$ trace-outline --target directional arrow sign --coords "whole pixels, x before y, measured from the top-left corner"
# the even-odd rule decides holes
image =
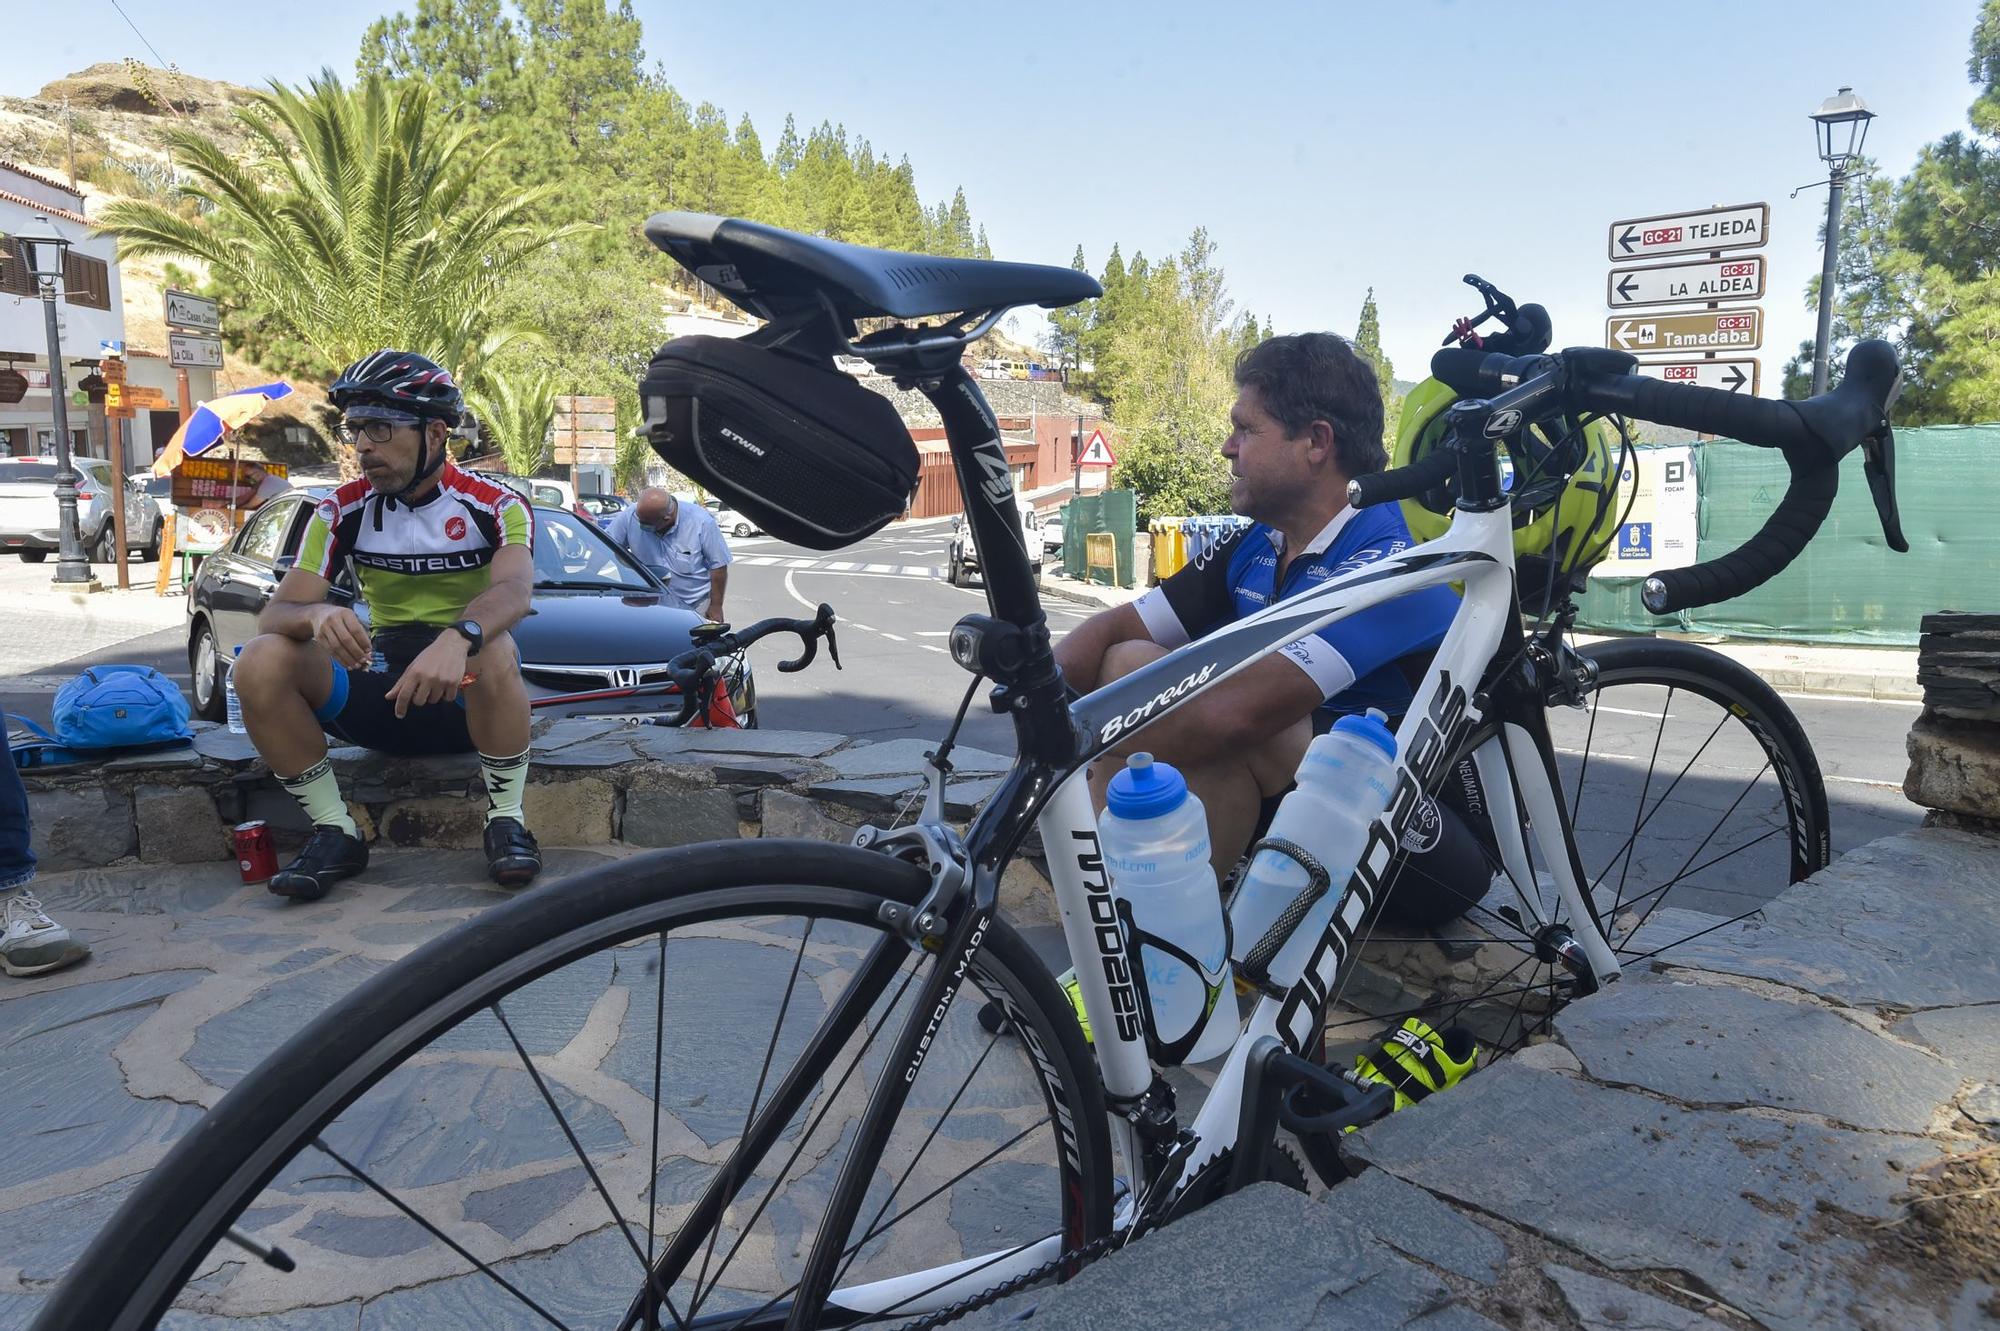
[[[1639,355],[1718,350],[1753,350],[1761,346],[1763,330],[1762,309],[1755,307],[1707,311],[1612,317],[1606,321],[1605,345]]]
[[[1754,203],[1614,222],[1609,231],[1608,256],[1615,261],[1640,260],[1677,254],[1763,247],[1768,240],[1769,204]]]
[[[1753,254],[1718,260],[1713,259],[1628,269],[1613,269],[1607,279],[1607,302],[1613,309],[1641,306],[1758,299],[1764,295],[1766,267],[1764,256]]]
[[[1760,387],[1759,362],[1754,357],[1710,360],[1681,360],[1641,363],[1635,368],[1638,374],[1672,383],[1681,383],[1719,389],[1747,396],[1756,396]]]

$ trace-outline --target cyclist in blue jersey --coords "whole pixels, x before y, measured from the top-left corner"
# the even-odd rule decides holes
[[[1349,479],[1384,468],[1383,407],[1374,369],[1336,334],[1313,333],[1272,338],[1244,352],[1234,365],[1238,392],[1223,453],[1230,463],[1232,510],[1253,520],[1131,604],[1102,611],[1071,632],[1057,647],[1058,660],[1073,688],[1089,691],[1246,615],[1414,544],[1398,507],[1391,503],[1357,511],[1346,502]],[[1449,587],[1424,589],[1352,616],[1257,662],[1152,723],[1092,765],[1091,787],[1101,809],[1104,787],[1130,751],[1146,750],[1181,769],[1207,811],[1218,882],[1223,880],[1245,850],[1268,804],[1288,791],[1309,742],[1341,715],[1379,708],[1397,718],[1410,706],[1413,682],[1449,627],[1458,600]],[[1468,839],[1426,817],[1412,851],[1430,851],[1446,841],[1455,855],[1448,877],[1476,879],[1459,885],[1475,899],[1485,890],[1483,869],[1466,858]],[[1435,919],[1455,913],[1464,901],[1455,892],[1422,912]]]

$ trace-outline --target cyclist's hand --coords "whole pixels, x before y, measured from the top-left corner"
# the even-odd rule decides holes
[[[350,669],[365,670],[371,665],[372,643],[368,630],[350,607],[336,605],[322,605],[313,623],[313,639],[337,661]]]
[[[448,630],[417,656],[385,696],[395,704],[395,715],[400,719],[405,717],[410,707],[451,700],[457,696],[467,677],[467,644],[459,634]]]

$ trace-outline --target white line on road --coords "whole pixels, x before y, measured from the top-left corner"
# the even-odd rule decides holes
[[[905,642],[909,640],[903,636],[893,633],[878,630],[886,639],[897,642]]]
[[[1824,780],[1900,791],[1904,789],[1904,783],[1900,781],[1879,780],[1835,775],[1824,775]]]
[[[940,647],[930,644],[922,644],[924,649],[943,654],[948,654],[945,648]]]
[[[915,636],[920,637],[937,637],[941,638],[950,636],[950,631],[916,631]]]

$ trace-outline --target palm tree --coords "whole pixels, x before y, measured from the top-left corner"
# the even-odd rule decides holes
[[[192,178],[182,191],[201,205],[192,218],[155,202],[126,199],[108,205],[99,229],[118,238],[126,255],[194,258],[207,265],[214,285],[234,293],[332,367],[386,346],[418,351],[454,369],[469,386],[478,387],[492,353],[508,336],[489,327],[484,312],[509,271],[542,247],[586,227],[549,227],[535,219],[546,189],[512,192],[482,188],[481,172],[500,145],[496,138],[475,139],[472,124],[443,117],[428,86],[370,77],[350,90],[328,69],[302,90],[277,83],[236,114],[256,152],[241,162],[196,130],[180,129],[169,134],[174,159]]]
[[[469,394],[469,401],[485,435],[497,444],[511,473],[533,477],[545,464],[554,414],[554,384],[544,373],[532,372],[509,374],[495,372],[486,375],[484,383]]]

